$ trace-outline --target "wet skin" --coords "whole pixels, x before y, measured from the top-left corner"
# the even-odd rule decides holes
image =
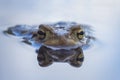
[[[18,36],[22,36],[22,37],[24,41],[22,41],[30,45],[35,45],[33,44],[41,45],[38,50],[37,53],[37,58],[38,62],[41,67],[45,67],[50,65],[54,62],[64,62],[68,63],[73,66],[76,67],[80,67],[82,64],[84,60],[83,49],[84,46],[89,46],[90,41],[93,39],[94,39],[94,37],[90,35],[91,31],[91,29],[89,27],[83,26],[79,24],[72,22],[66,23],[68,22],[57,22],[59,23],[51,24],[43,24],[39,25],[37,29],[31,28],[27,26],[21,26],[21,25],[13,27],[8,28],[8,30],[4,32],[6,32],[13,35]]]

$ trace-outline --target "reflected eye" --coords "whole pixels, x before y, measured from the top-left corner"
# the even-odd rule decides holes
[[[78,32],[77,35],[78,39],[82,39],[84,36],[84,32],[82,31]]]
[[[39,39],[43,40],[44,38],[45,40],[46,34],[46,33],[42,31],[38,31],[38,33],[37,31]]]

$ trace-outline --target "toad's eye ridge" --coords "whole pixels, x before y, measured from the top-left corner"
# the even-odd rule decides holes
[[[38,31],[37,34],[38,32],[39,39],[45,39],[46,35],[46,33],[42,31]]]
[[[82,31],[80,32],[78,32],[77,35],[78,39],[82,39],[84,36],[84,32]]]

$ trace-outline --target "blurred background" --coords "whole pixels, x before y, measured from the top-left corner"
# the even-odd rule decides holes
[[[120,27],[120,0],[0,0],[0,80],[120,80],[120,57],[119,59],[120,53],[120,47],[119,49],[120,41],[119,31]],[[97,38],[97,42],[94,45],[94,46],[89,49],[84,51],[85,59],[84,63],[82,67],[78,68],[73,67],[66,63],[54,63],[53,65],[44,68],[39,66],[36,59],[37,55],[34,48],[30,46],[20,42],[20,39],[17,38],[12,36],[6,36],[1,32],[11,26],[18,24],[38,25],[42,23],[53,22],[57,22],[59,21],[74,21],[83,24],[88,24],[93,26],[95,37]]]

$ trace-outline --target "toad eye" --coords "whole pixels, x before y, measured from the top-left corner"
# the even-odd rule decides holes
[[[40,30],[36,33],[38,33],[38,36],[40,40],[41,40],[45,39],[46,35],[46,33]]]
[[[85,31],[81,31],[77,33],[77,35],[78,39],[82,39],[83,38],[85,33],[83,32]]]

